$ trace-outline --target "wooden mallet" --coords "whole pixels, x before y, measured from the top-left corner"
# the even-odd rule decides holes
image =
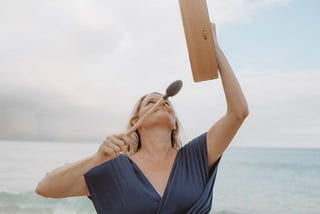
[[[139,128],[142,123],[155,111],[157,107],[164,103],[168,98],[173,96],[177,94],[180,90],[181,89],[183,84],[181,80],[177,80],[169,85],[164,96],[160,99],[138,120],[134,125],[134,126],[129,129],[126,133],[127,136],[129,136],[138,128]]]

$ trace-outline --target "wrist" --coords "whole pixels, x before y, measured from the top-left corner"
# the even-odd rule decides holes
[[[95,166],[99,165],[103,163],[103,161],[101,157],[98,152],[94,154],[91,156],[92,165],[93,164]]]
[[[99,165],[112,159],[111,157],[104,155],[103,155],[98,152],[97,152],[93,155],[92,156],[92,162],[94,165],[95,166]]]

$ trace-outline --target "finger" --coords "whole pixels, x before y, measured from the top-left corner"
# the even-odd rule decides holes
[[[115,151],[111,148],[105,144],[101,146],[101,148],[102,152],[108,155],[112,155],[112,156],[116,155]]]
[[[130,143],[130,138],[125,134],[123,133],[116,136],[121,139],[125,144],[127,147]]]
[[[115,154],[120,152],[120,146],[117,145],[117,143],[115,143],[115,139],[111,136],[109,136],[104,140],[103,145],[103,146],[107,147],[113,150]]]
[[[113,144],[117,145],[120,149],[120,151],[125,152],[127,151],[127,146],[125,140],[124,142],[121,138],[120,139],[118,135],[113,135],[115,136],[109,136],[108,138]]]
[[[127,152],[129,143],[128,141],[128,137],[124,134],[119,134],[111,136],[108,138],[119,146],[121,151],[123,152]]]
[[[113,143],[110,143],[106,145],[113,150],[116,154],[120,153],[121,149],[119,145],[118,147],[118,145]]]
[[[128,148],[130,143],[130,138],[125,134],[120,134],[122,135],[118,135],[118,136],[122,141],[124,144],[125,145],[121,146],[122,151],[124,152],[128,152]]]
[[[111,135],[113,136],[108,136],[107,139],[113,143],[119,146],[120,147],[124,145],[125,145],[125,143],[122,139],[117,136],[119,135]]]

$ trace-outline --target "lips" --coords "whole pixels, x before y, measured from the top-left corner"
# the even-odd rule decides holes
[[[167,111],[169,110],[165,109],[162,108],[157,110],[154,112],[158,112],[162,111],[169,112]]]

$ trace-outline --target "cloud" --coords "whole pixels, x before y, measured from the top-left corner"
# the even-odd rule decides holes
[[[0,72],[2,77],[0,81],[0,139],[77,140],[98,140],[109,134],[123,130],[135,101],[143,94],[153,91],[163,92],[168,84],[177,79],[183,79],[184,89],[172,100],[185,130],[187,140],[206,130],[225,113],[225,102],[220,80],[197,83],[193,83],[187,54],[178,2],[157,0],[149,1],[142,0],[132,1],[57,1],[1,1],[1,8],[0,31]],[[315,146],[319,131],[319,117],[314,113],[319,107],[319,88],[316,82],[319,77],[319,70],[290,72],[250,71],[239,72],[239,78],[250,103],[250,115],[235,140],[234,145],[281,146],[300,146],[309,144]],[[285,6],[292,1],[244,1],[212,1],[208,0],[209,11],[216,21],[225,24],[253,18],[256,14],[274,7]]]
[[[320,78],[320,70],[307,70],[305,71],[279,72],[272,71],[254,72],[256,73],[248,72],[243,78],[243,85],[247,95],[250,106],[250,116],[246,122],[242,135],[244,138],[241,144],[247,144],[259,146],[265,146],[288,147],[286,146],[299,147],[310,146],[319,147],[318,140],[320,136],[320,127],[319,125],[320,117],[316,110],[320,108],[320,87],[316,80]],[[246,142],[245,137],[251,142]]]
[[[214,0],[209,0],[207,1],[209,13],[212,19],[217,23],[222,24],[226,23],[244,21],[248,21],[252,19],[257,14],[271,9],[275,7],[285,6],[292,2],[292,0],[254,0],[256,1],[248,0],[228,0],[224,1]]]
[[[69,60],[73,57],[75,61],[82,57],[86,57],[98,54],[111,52],[114,50],[121,39],[123,34],[118,26],[112,16],[108,16],[109,13],[103,13],[102,9],[93,3],[83,4],[86,2],[68,1],[64,3],[57,1],[50,2],[32,1],[26,3],[22,1],[9,1],[2,14],[5,18],[0,21],[2,34],[0,42],[2,47],[1,55],[15,58],[16,59],[24,59],[27,57],[35,60],[40,58],[50,58],[54,61],[57,60],[62,61],[67,56]]]

